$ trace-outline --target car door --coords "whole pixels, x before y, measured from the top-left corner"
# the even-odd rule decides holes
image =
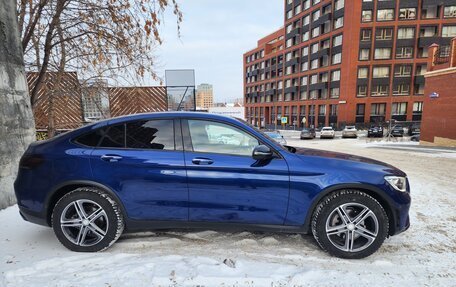
[[[91,164],[94,178],[101,183],[113,188],[118,194],[125,207],[128,215],[131,219],[144,220],[165,220],[188,221],[188,193],[180,124],[177,120],[169,119],[151,119],[131,122],[108,127],[103,133],[103,137],[100,142],[99,147],[94,149],[91,155]]]
[[[266,162],[258,162],[252,158],[253,148],[259,145],[259,140],[238,126],[220,122],[200,119],[190,119],[182,121],[182,127],[184,139],[185,155],[189,192],[189,221],[207,221],[237,223],[250,223],[274,225],[283,224],[286,216],[289,194],[289,175],[287,163],[279,154]]]

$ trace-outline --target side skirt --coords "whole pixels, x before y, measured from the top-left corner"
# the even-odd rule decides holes
[[[308,230],[302,226],[269,225],[253,224],[226,223],[204,222],[161,221],[143,221],[127,219],[126,222],[126,228],[124,232],[128,233],[159,230],[182,229],[187,229],[210,230],[233,232],[252,231],[270,232],[287,233],[294,233],[307,234]]]

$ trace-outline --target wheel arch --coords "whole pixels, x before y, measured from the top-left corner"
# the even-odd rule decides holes
[[[55,187],[52,191],[48,196],[46,200],[45,210],[46,216],[46,222],[48,226],[52,226],[51,221],[52,212],[57,202],[61,198],[66,194],[78,188],[85,187],[90,187],[97,188],[105,192],[111,196],[116,202],[119,206],[124,216],[126,216],[125,210],[123,205],[116,193],[112,189],[107,186],[93,181],[87,180],[77,180],[73,181],[69,181],[62,183]]]
[[[304,224],[305,229],[309,232],[311,232],[311,223],[313,214],[318,205],[323,198],[328,195],[334,192],[346,189],[358,190],[366,193],[371,196],[375,199],[381,204],[385,211],[388,217],[389,224],[389,228],[388,235],[391,236],[395,234],[396,224],[397,220],[396,215],[392,207],[392,203],[388,196],[383,193],[385,192],[377,187],[371,185],[358,183],[352,183],[350,184],[339,184],[329,187],[325,189],[316,196],[311,205],[307,214]]]

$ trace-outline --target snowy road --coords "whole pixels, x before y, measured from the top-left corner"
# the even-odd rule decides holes
[[[411,228],[403,234],[387,239],[379,252],[363,260],[350,261],[330,257],[318,249],[311,236],[290,235],[267,233],[226,233],[210,231],[192,232],[171,232],[125,235],[108,251],[95,254],[80,254],[67,251],[55,238],[51,229],[29,224],[20,218],[16,206],[0,211],[0,286],[241,286],[448,286],[456,286],[456,209],[456,151],[418,149],[411,145],[393,147],[378,143],[366,143],[364,139],[354,140],[301,141],[289,139],[289,144],[351,153],[374,158],[392,164],[405,171],[410,178],[412,190]]]

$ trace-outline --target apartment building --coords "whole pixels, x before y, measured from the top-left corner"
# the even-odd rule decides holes
[[[247,120],[252,124],[264,127],[284,123],[283,116],[287,125],[304,126],[342,126],[349,123],[365,124],[385,121],[391,118],[401,121],[420,121],[423,108],[424,87],[429,45],[436,43],[441,46],[442,54],[448,53],[451,39],[456,36],[456,2],[452,0],[297,0],[284,0],[284,27],[259,40],[256,48],[244,54],[244,97]]]
[[[213,106],[213,86],[209,84],[201,84],[197,86],[196,99],[196,105],[197,109],[202,110],[200,109],[206,110]]]

